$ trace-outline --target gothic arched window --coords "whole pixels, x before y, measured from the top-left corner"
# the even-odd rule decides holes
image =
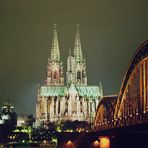
[[[58,72],[56,71],[54,71],[54,77],[52,78],[57,79],[58,79]]]
[[[77,72],[77,79],[81,80],[79,79],[81,79],[81,74],[79,70]]]
[[[82,77],[85,78],[86,74],[84,70],[82,72]]]

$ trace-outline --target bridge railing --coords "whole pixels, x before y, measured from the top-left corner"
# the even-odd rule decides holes
[[[102,122],[96,123],[94,126],[94,130],[97,131],[101,131],[114,128],[129,126],[139,124],[147,123],[148,121],[148,112],[144,113],[139,114],[141,113],[138,114],[138,113],[134,115],[124,116],[126,117],[114,119]]]

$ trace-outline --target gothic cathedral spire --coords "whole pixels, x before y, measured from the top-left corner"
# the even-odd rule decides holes
[[[56,24],[54,24],[54,30],[52,43],[51,52],[51,58],[50,56],[51,61],[60,61],[60,54],[59,50],[58,37],[57,33]]]
[[[83,62],[83,58],[81,46],[80,36],[79,29],[79,24],[77,24],[76,33],[74,47],[74,57],[76,58],[76,62]]]
[[[47,77],[46,81],[47,85],[64,85],[63,67],[63,64],[61,60],[60,59],[60,54],[58,41],[58,37],[57,33],[56,24],[54,24],[53,35],[53,37],[51,49],[51,54],[49,60],[48,58],[47,73]]]
[[[71,53],[68,57],[67,64],[67,84],[74,83],[72,84],[79,85],[87,85],[87,81],[86,68],[86,63],[83,57],[82,52],[80,37],[79,26],[77,23],[76,32],[76,33],[74,45],[74,56],[71,56]]]

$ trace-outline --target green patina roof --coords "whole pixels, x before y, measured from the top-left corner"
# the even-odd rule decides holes
[[[75,89],[73,89],[73,87],[68,88],[64,86],[41,86],[40,89],[40,96],[48,97],[49,96],[64,96],[68,93],[73,93],[70,91],[74,90],[78,92],[79,96],[90,98],[96,98],[100,96],[101,96],[100,89],[98,86],[75,86]],[[75,91],[74,93],[76,93]]]
[[[78,92],[80,96],[87,97],[91,97],[96,98],[100,96],[101,96],[100,89],[98,86],[76,86]]]
[[[60,87],[56,86],[57,87],[51,86],[41,86],[40,91],[40,96],[47,96],[45,97],[50,96],[64,96],[65,94],[65,87],[60,86],[62,87],[58,86]]]

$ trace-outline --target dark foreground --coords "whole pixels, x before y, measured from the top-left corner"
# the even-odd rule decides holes
[[[148,146],[148,124],[142,124],[144,125],[121,128],[112,129],[104,131],[98,132],[85,132],[77,133],[79,132],[66,133],[68,132],[62,133],[56,133],[57,141],[58,142],[54,144],[50,144],[46,141],[42,142],[43,143],[29,144],[8,144],[4,146],[0,146],[0,148],[2,147],[13,148],[40,148],[38,147],[45,148],[147,148]],[[109,139],[109,147],[101,147],[101,141],[100,141],[102,137],[105,137]]]

